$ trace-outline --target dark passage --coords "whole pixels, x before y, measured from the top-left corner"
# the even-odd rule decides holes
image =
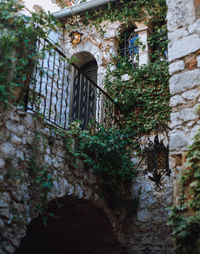
[[[55,202],[50,203],[49,207],[49,211],[59,218],[49,218],[46,226],[44,226],[40,217],[36,218],[30,223],[26,237],[22,241],[21,245],[15,254],[125,254],[124,248],[119,244],[114,235],[109,221],[102,211],[87,201],[83,200],[64,198],[58,202],[63,205],[60,209]]]

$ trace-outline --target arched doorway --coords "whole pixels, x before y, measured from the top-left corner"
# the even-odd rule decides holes
[[[102,210],[97,208],[89,202],[82,199],[64,198],[60,200],[59,199],[60,209],[55,201],[51,202],[48,209],[48,212],[53,213],[54,217],[49,218],[45,227],[40,216],[32,221],[29,226],[26,237],[23,239],[19,248],[15,254],[82,254],[125,254],[124,248],[116,239],[113,233],[111,225],[108,219]]]
[[[74,63],[79,69],[80,71],[75,70],[74,77],[73,86],[71,110],[71,121],[75,120],[77,119],[81,121],[83,128],[87,128],[87,126],[90,120],[95,118],[96,106],[96,88],[95,84],[97,83],[97,72],[98,68],[97,63],[94,57],[90,53],[86,52],[82,52],[73,56],[78,60]]]

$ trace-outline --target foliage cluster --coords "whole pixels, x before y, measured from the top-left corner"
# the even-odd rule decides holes
[[[0,36],[0,66],[1,70],[0,75],[0,103],[9,103],[11,99],[15,97],[17,88],[23,88],[25,91],[28,81],[30,84],[33,74],[33,68],[43,53],[44,55],[44,50],[39,53],[36,49],[36,41],[39,39],[46,39],[51,30],[55,28],[57,23],[54,17],[43,12],[38,13],[34,13],[30,16],[29,16],[23,12],[23,5],[19,4],[17,0],[2,0],[0,6],[0,29],[1,33]]]
[[[106,29],[106,24],[104,21],[114,22],[116,21],[120,21],[122,25],[120,26],[119,35],[125,31],[129,28],[132,28],[134,23],[139,22],[150,23],[152,28],[150,35],[149,42],[148,40],[149,45],[152,49],[152,61],[162,57],[162,58],[166,59],[167,43],[168,45],[167,34],[166,17],[167,9],[166,0],[120,0],[108,4],[95,10],[88,11],[80,14],[82,22],[80,22],[77,28],[86,27],[90,27],[95,26],[96,29],[104,34]],[[68,25],[65,26],[70,29]],[[75,29],[72,26],[71,29]]]
[[[1,53],[0,64],[3,70],[0,75],[1,85],[1,93],[0,100],[5,103],[9,103],[10,99],[14,98],[13,87],[21,87],[24,89],[30,82],[33,72],[33,67],[37,65],[39,57],[44,57],[46,51],[38,52],[36,49],[36,42],[39,38],[46,39],[51,29],[55,28],[56,23],[52,17],[43,13],[35,14],[31,16],[25,16],[22,11],[19,16],[19,12],[24,8],[14,0],[8,1],[5,0],[1,2],[0,11],[0,25],[3,31],[0,42],[0,49]],[[127,190],[126,185],[130,184],[132,178],[135,174],[133,169],[130,155],[130,151],[126,147],[128,142],[123,139],[123,135],[113,129],[107,130],[100,126],[98,132],[92,134],[79,128],[78,134],[78,146],[75,152],[70,148],[71,154],[76,158],[83,159],[88,168],[92,168],[99,178],[101,189],[99,194],[105,197],[111,206],[115,208],[125,204],[132,206],[132,201],[127,198]],[[44,213],[46,208],[47,194],[52,187],[52,177],[49,172],[48,168],[43,162],[42,154],[38,149],[37,144],[40,138],[37,132],[35,134],[35,141],[36,145],[32,147],[32,155],[29,161],[28,166],[29,172],[34,186],[38,187],[38,205],[37,209],[39,213]],[[73,130],[73,134],[76,135]]]
[[[100,125],[97,127],[96,131],[92,130],[81,130],[79,122],[74,122],[71,127],[68,133],[74,138],[75,136],[76,144],[74,151],[71,145],[73,139],[66,139],[66,147],[74,159],[79,159],[84,162],[87,169],[93,169],[93,172],[97,175],[100,188],[97,193],[106,199],[111,208],[118,209],[125,206],[130,209],[133,209],[136,205],[136,201],[130,198],[129,188],[132,182],[133,177],[136,177],[136,172],[133,167],[133,164],[131,160],[131,150],[129,146],[129,142],[127,137],[119,131],[113,128],[107,129]]]
[[[169,102],[169,91],[168,82],[169,78],[168,69],[168,65],[166,57],[167,53],[167,37],[166,18],[167,6],[165,0],[134,0],[130,1],[124,0],[120,0],[88,12],[81,14],[82,25],[91,27],[94,26],[103,33],[106,25],[105,21],[121,21],[121,29],[120,34],[132,27],[135,22],[146,22],[152,24],[152,30],[148,40],[148,44],[151,50],[150,55],[151,62],[146,65],[140,66],[130,63],[128,57],[116,56],[113,60],[114,69],[112,63],[107,72],[106,78],[104,83],[108,93],[114,100],[124,117],[121,122],[123,123],[123,133],[127,133],[131,134],[133,138],[142,135],[147,134],[153,131],[162,131],[168,123],[170,111]],[[124,83],[120,78],[124,74],[129,74],[130,80]]]
[[[173,235],[175,239],[176,245],[176,253],[186,254],[190,253],[195,254],[199,254],[200,246],[200,130],[195,137],[193,143],[190,147],[187,155],[186,170],[184,171],[180,181],[181,195],[179,202],[179,205],[173,207],[169,216],[168,223],[173,229]]]
[[[36,41],[40,39],[46,39],[52,29],[55,29],[58,24],[54,17],[43,12],[33,14],[29,16],[24,12],[23,5],[19,4],[19,1],[15,0],[2,0],[0,6],[0,66],[1,70],[0,75],[0,102],[3,105],[9,105],[10,101],[15,101],[18,88],[22,89],[21,95],[25,93],[26,87],[30,84],[33,79],[33,67],[38,64],[39,59],[44,56],[46,48],[40,51],[36,50]],[[32,154],[28,162],[27,170],[35,187],[38,191],[36,197],[38,202],[37,211],[39,213],[44,213],[47,205],[47,195],[53,186],[52,181],[52,177],[46,164],[41,162],[43,159],[43,153],[37,149],[39,149],[38,144],[40,136],[35,130],[35,143],[32,147]],[[45,221],[47,217],[43,217]]]
[[[126,132],[131,133],[132,137],[136,137],[154,131],[158,131],[162,130],[163,125],[169,121],[170,108],[169,107],[169,96],[168,81],[169,77],[168,70],[168,64],[164,61],[153,62],[147,65],[133,67],[132,64],[125,59],[118,57],[116,67],[114,70],[108,70],[105,82],[105,86],[108,92],[114,99],[116,104],[120,110],[124,117],[123,120],[123,131]],[[130,80],[125,82],[121,80],[121,76],[126,73],[130,76]]]
[[[122,1],[109,4],[104,8],[100,8],[93,12],[86,12],[82,17],[85,25],[92,24],[101,31],[102,28],[101,23],[105,20],[115,21],[118,20],[123,22],[127,27],[137,21],[150,19],[154,26],[154,31],[149,40],[149,44],[154,50],[152,56],[153,63],[140,67],[133,67],[128,61],[128,59],[121,58],[117,58],[117,68],[113,71],[109,70],[105,82],[108,91],[112,96],[124,115],[124,129],[122,133],[113,129],[106,129],[99,126],[96,132],[83,131],[79,128],[72,129],[70,133],[77,137],[77,144],[75,152],[71,149],[68,140],[66,147],[74,158],[78,158],[84,161],[85,165],[89,168],[93,168],[99,179],[101,188],[99,194],[103,195],[112,208],[117,208],[121,205],[132,205],[133,201],[128,198],[127,188],[131,182],[136,173],[133,169],[131,158],[130,149],[128,149],[130,137],[135,137],[156,129],[158,122],[167,122],[169,115],[168,98],[169,100],[168,87],[168,82],[167,63],[164,61],[166,48],[166,40],[163,39],[166,33],[165,19],[166,15],[166,5],[164,0],[138,1]],[[22,6],[18,5],[14,0],[7,1],[3,0],[0,7],[0,27],[3,31],[0,42],[0,52],[4,52],[0,57],[0,65],[4,71],[0,74],[1,94],[0,100],[3,102],[8,102],[12,96],[11,90],[15,87],[25,87],[26,83],[32,75],[33,66],[37,63],[39,57],[38,53],[35,49],[35,43],[38,38],[47,38],[48,34],[55,26],[55,20],[50,16],[45,15],[44,13],[34,14],[29,17],[23,15],[18,15],[18,11],[22,10]],[[46,198],[46,184],[50,187],[51,183],[48,174],[44,173],[40,165],[35,164],[35,158],[31,162],[31,168],[37,168],[40,173],[36,179],[41,186]],[[131,77],[130,82],[125,83],[121,81],[121,75],[128,73]],[[11,72],[13,76],[10,78]]]

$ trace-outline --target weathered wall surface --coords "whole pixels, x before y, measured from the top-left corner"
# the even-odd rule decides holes
[[[84,53],[90,53],[96,60],[98,65],[98,69],[97,82],[100,87],[103,87],[103,81],[109,64],[113,62],[113,57],[118,55],[119,40],[121,25],[122,25],[119,21],[111,23],[110,21],[104,21],[100,24],[102,28],[105,33],[101,33],[93,26],[83,27],[78,30],[83,34],[81,43],[75,46],[72,45],[71,40],[70,34],[66,29],[64,32],[64,41],[61,43],[65,53],[69,58],[75,56],[78,61],[74,63],[79,67],[91,60],[87,55],[84,59]],[[146,64],[149,62],[149,58],[148,54],[149,50],[147,43],[148,33],[149,33],[147,24],[142,23],[137,23],[135,31],[138,33],[140,40],[145,47],[139,47],[139,65]],[[77,25],[75,18],[75,22],[71,20],[72,24]]]
[[[156,193],[154,183],[142,174],[143,168],[141,168],[141,173],[136,182],[133,183],[133,196],[138,197],[139,199],[139,206],[136,213],[130,214],[130,217],[124,226],[124,231],[126,239],[126,244],[128,253],[141,254],[146,253],[158,254],[160,253],[165,254],[173,253],[173,244],[170,233],[170,229],[166,226],[167,220],[167,207],[172,206],[173,188],[173,181],[172,176],[163,183],[164,188],[159,192]],[[101,86],[107,70],[108,65],[112,60],[112,56],[117,56],[118,42],[117,36],[120,26],[120,22],[113,23],[105,22],[106,27],[105,30],[106,32],[103,36],[98,33],[98,31],[94,32],[91,28],[87,30],[80,30],[83,33],[82,42],[76,46],[73,46],[70,42],[70,37],[67,31],[65,33],[64,40],[65,54],[69,57],[76,56],[78,60],[75,64],[80,64],[80,66],[89,60],[88,58],[80,57],[83,52],[91,53],[97,61],[98,67],[98,85]],[[142,33],[146,33],[148,28],[141,24],[138,24],[138,29],[140,28]],[[148,57],[147,54],[143,63],[148,63]],[[144,51],[140,58],[144,60]]]
[[[95,177],[92,172],[88,172],[80,163],[78,169],[70,168],[70,159],[67,152],[62,138],[51,131],[50,126],[35,118],[30,114],[16,109],[2,114],[0,142],[0,187],[1,191],[0,206],[0,253],[14,253],[15,249],[19,247],[21,239],[25,236],[28,224],[37,216],[36,206],[40,200],[34,177],[31,173],[30,162],[35,157],[40,165],[44,164],[53,177],[54,188],[48,196],[49,201],[57,198],[66,197],[71,197],[82,200],[87,200],[97,207],[102,208],[112,224],[112,228],[120,241],[125,243],[128,253],[150,253],[154,254],[159,253],[172,253],[172,245],[169,229],[166,225],[167,212],[166,208],[172,204],[172,183],[171,178],[165,180],[163,191],[156,192],[153,182],[149,180],[141,174],[133,184],[133,196],[139,197],[139,205],[137,211],[130,214],[130,217],[124,222],[123,217],[117,219],[104,202],[94,191],[99,188]],[[37,150],[39,154],[34,154]],[[35,150],[35,146],[39,147]]]
[[[171,118],[171,128],[172,128],[170,141],[171,161],[171,166],[175,175],[175,181],[177,181],[178,176],[180,176],[183,166],[188,145],[190,145],[194,136],[199,128],[200,124],[199,118],[196,109],[200,102],[200,24],[199,11],[200,2],[191,0],[179,0],[181,1],[167,0],[168,8],[168,13],[167,17],[168,21],[168,31],[169,29],[168,37],[170,41],[168,46],[169,60],[170,61],[169,70],[171,76],[170,81],[170,89],[171,97],[170,104],[172,109]],[[175,196],[176,202],[178,197],[178,189],[176,189]],[[176,182],[174,186],[178,186]]]
[[[52,175],[54,188],[48,195],[48,201],[56,198],[67,197],[73,197],[77,199],[86,200],[95,206],[103,209],[113,227],[118,239],[123,243],[123,235],[120,229],[120,219],[117,220],[105,203],[97,194],[98,185],[95,177],[92,171],[88,171],[84,169],[80,161],[77,168],[70,168],[69,163],[70,159],[65,147],[65,144],[62,138],[51,131],[50,127],[42,121],[34,120],[34,115],[15,109],[8,112],[1,112],[0,131],[0,254],[9,253],[14,253],[16,248],[19,247],[20,241],[26,234],[27,225],[38,215],[36,208],[40,201],[40,190],[37,186],[33,170],[38,171],[35,164],[32,168],[30,165],[35,158],[37,163]],[[37,172],[39,176],[41,171]]]
[[[102,87],[102,83],[107,69],[108,64],[112,62],[112,56],[116,56],[117,52],[118,44],[117,36],[118,32],[117,31],[120,26],[120,22],[113,23],[113,24],[109,22],[105,22],[105,31],[107,31],[103,36],[94,28],[85,28],[81,29],[81,33],[83,33],[82,39],[81,43],[75,46],[72,45],[71,40],[70,33],[67,31],[64,32],[64,40],[63,45],[65,53],[69,58],[74,56],[79,60],[75,64],[80,67],[90,61],[87,55],[84,57],[84,53],[90,53],[94,58],[97,61],[98,69],[97,81],[99,86]]]
[[[67,154],[62,141],[58,136],[53,137],[53,144],[49,144],[50,132],[49,128],[41,123],[37,123],[36,129],[43,134],[44,141],[47,145],[44,152],[44,159],[51,169],[55,176],[54,183],[54,191],[49,196],[49,200],[57,197],[62,197],[66,195],[70,195],[80,199],[85,199],[104,209],[120,239],[124,240],[123,234],[124,232],[127,249],[129,253],[140,254],[146,253],[159,254],[168,254],[173,253],[172,249],[173,245],[168,227],[166,226],[167,214],[166,208],[172,204],[172,196],[173,190],[171,178],[167,179],[161,192],[156,192],[153,183],[146,177],[141,174],[133,185],[133,195],[139,197],[139,206],[136,213],[132,213],[124,225],[124,229],[123,233],[119,227],[120,221],[117,222],[110,211],[94,192],[96,185],[96,180],[92,174],[79,168],[80,170],[72,172],[68,165]],[[27,179],[26,183],[21,183],[9,178],[8,172],[16,174],[16,168],[24,172],[24,163],[21,161],[27,161],[31,152],[31,147],[33,144],[35,131],[33,127],[35,123],[32,117],[19,111],[15,111],[6,116],[2,131],[0,168],[1,168],[0,184],[5,191],[2,195],[2,199],[0,214],[1,241],[0,253],[13,253],[15,248],[19,246],[20,240],[24,235],[27,225],[36,215],[34,211],[35,204],[30,195],[29,176],[25,175]],[[187,102],[187,98],[196,96],[196,84],[193,89],[188,88],[189,96],[182,91],[172,93],[173,89],[178,89],[176,85],[177,73],[181,71],[181,76],[186,64],[181,57],[173,58],[175,53],[170,52],[180,52],[179,45],[175,43],[180,40],[180,35],[174,36],[176,30],[184,35],[184,30],[179,31],[175,26],[170,32],[168,36],[172,38],[169,48],[170,72],[173,76],[170,82],[172,95],[171,104],[173,108],[171,142],[172,155],[179,155],[181,149],[186,147],[187,137],[178,139],[176,135],[188,135],[187,128],[193,129],[193,124],[188,125],[189,121],[180,120],[177,125],[173,126],[174,119],[178,114],[182,117],[190,116],[190,111],[184,111],[180,114],[179,109],[185,110],[184,106]],[[81,43],[74,48],[70,42],[70,37],[68,33],[65,33],[62,47],[68,57],[86,52],[92,54],[98,63],[98,83],[101,87],[107,68],[107,64],[112,60],[112,55],[116,55],[118,46],[117,31],[120,25],[119,23],[112,24],[108,23],[106,31],[103,38],[97,33],[85,30]],[[179,3],[172,1],[168,1],[169,9],[169,27],[173,26],[171,23],[174,17],[174,11],[175,3]],[[23,211],[23,223],[19,225],[19,219],[15,220],[15,212],[17,208],[19,216]],[[185,86],[190,86],[180,78],[179,90],[183,82]],[[182,142],[178,149],[172,147],[174,143],[176,146]],[[192,122],[197,120],[195,113],[192,111],[194,115]],[[187,122],[184,128],[180,127],[183,122]],[[197,38],[197,33],[195,32],[191,38]],[[199,74],[196,74],[195,83]],[[191,110],[193,110],[194,105],[192,103]],[[196,50],[195,45],[191,46]],[[145,61],[149,61],[147,56]]]
[[[155,189],[154,183],[146,177],[141,174],[136,180],[133,186],[133,195],[139,196],[139,205],[136,213],[131,215],[131,216],[127,221],[125,225],[126,242],[127,248],[130,254],[169,254],[173,253],[173,242],[171,238],[170,231],[169,227],[166,225],[167,221],[167,213],[168,215],[167,207],[172,206],[172,199],[173,187],[172,178],[165,177],[167,178],[163,183],[163,187],[161,191],[157,192]]]

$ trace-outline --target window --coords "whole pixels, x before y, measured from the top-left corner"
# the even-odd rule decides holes
[[[134,28],[123,33],[120,37],[120,41],[119,54],[122,56],[127,58],[131,63],[136,64],[138,60],[138,55],[139,51],[138,46],[138,36],[137,32],[136,34]]]

